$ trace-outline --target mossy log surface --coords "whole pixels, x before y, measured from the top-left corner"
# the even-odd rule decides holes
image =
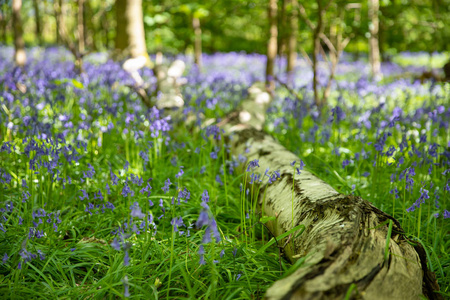
[[[248,160],[258,159],[261,174],[268,168],[272,171],[279,170],[281,178],[269,185],[266,177],[261,184],[261,190],[266,192],[259,195],[258,207],[264,216],[276,216],[276,220],[267,224],[276,237],[302,223],[305,227],[303,233],[296,237],[296,233],[280,242],[288,259],[293,262],[304,256],[304,264],[290,275],[275,282],[265,295],[265,299],[343,299],[352,286],[351,299],[418,299],[424,296],[429,299],[442,299],[441,295],[435,292],[439,289],[433,273],[428,270],[426,262],[426,255],[422,246],[407,239],[398,221],[360,197],[340,194],[329,185],[306,170],[296,173],[290,163],[296,160],[298,167],[299,158],[279,144],[277,140],[262,131],[266,109],[271,101],[263,86],[253,86],[249,91],[249,98],[244,101],[240,107],[219,124],[230,138],[234,154],[247,152]],[[388,237],[389,219],[392,220],[392,235]],[[388,257],[385,257],[385,248],[389,237]]]

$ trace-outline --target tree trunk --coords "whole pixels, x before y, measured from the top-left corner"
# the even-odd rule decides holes
[[[115,48],[127,56],[131,56],[133,58],[140,56],[144,56],[148,59],[148,55],[146,47],[142,6],[142,0],[116,0],[116,35]]]
[[[267,52],[266,75],[266,89],[272,94],[275,88],[274,72],[274,68],[277,52],[277,37],[278,33],[277,24],[277,0],[269,0],[268,14],[269,26],[269,38],[267,46]]]
[[[101,17],[101,27],[103,34],[104,40],[104,44],[106,49],[109,49],[111,43],[109,33],[109,29],[110,25],[109,20],[109,14],[107,11],[102,19]]]
[[[63,38],[62,40],[61,34],[60,23],[63,22],[62,18],[63,4],[63,0],[54,0],[54,6],[53,4],[54,10],[54,14],[56,26],[56,43],[59,45],[63,43]]]
[[[272,171],[278,170],[281,178],[270,185],[266,177],[259,188],[264,191],[257,200],[258,208],[262,215],[276,217],[275,221],[267,223],[272,233],[278,236],[301,224],[305,226],[301,234],[299,230],[283,240],[276,243],[284,249],[285,254],[292,263],[300,258],[304,259],[304,264],[290,275],[275,282],[265,295],[265,299],[344,299],[348,292],[353,299],[418,299],[422,294],[431,299],[441,299],[440,295],[434,292],[439,289],[433,274],[427,268],[425,251],[419,243],[415,243],[407,239],[397,221],[359,197],[340,194],[329,185],[305,170],[298,174],[289,163],[296,161],[299,166],[299,158],[279,144],[275,139],[261,131],[264,124],[266,110],[270,101],[270,94],[264,91],[264,87],[254,85],[249,91],[249,98],[242,103],[239,109],[219,125],[224,129],[227,135],[233,135],[232,144],[233,154],[248,152],[248,161],[259,159],[261,174],[268,168]],[[388,235],[389,226],[393,227],[392,234]]]
[[[77,15],[77,26],[78,46],[78,52],[80,53],[84,53],[85,51],[85,42],[84,15],[84,0],[77,0],[77,6],[78,10]]]
[[[40,12],[39,7],[38,0],[33,0],[33,6],[35,14],[35,26],[36,36],[38,40],[38,44],[41,45],[42,45],[42,27],[41,23]]]
[[[98,23],[100,23],[100,19],[96,18],[91,4],[91,1],[87,1],[85,4],[84,16],[85,26],[85,32],[84,32],[86,43],[86,47],[92,49],[92,51],[97,52],[102,41],[99,37],[99,32]]]
[[[280,6],[281,8],[278,13],[277,20],[277,27],[278,31],[277,42],[277,52],[279,56],[283,56],[286,52],[287,48],[286,46],[287,42],[288,32],[289,29],[286,23],[287,9],[288,4],[289,0],[281,0]]]
[[[202,63],[202,39],[201,34],[202,34],[200,22],[199,18],[195,17],[193,17],[192,21],[194,32],[194,63],[197,65],[198,69],[201,69]]]
[[[15,50],[14,59],[16,66],[23,67],[26,63],[26,59],[25,46],[23,38],[23,32],[21,14],[22,0],[12,0],[12,9],[13,13],[12,16],[13,20],[14,40],[14,44]]]
[[[293,72],[296,64],[297,56],[297,46],[298,24],[298,0],[289,0],[289,32],[288,43],[287,66],[287,70],[286,68],[287,74],[288,84],[293,84]]]
[[[321,0],[317,0],[318,8],[318,19],[317,24],[313,33],[313,82],[314,100],[317,107],[321,108],[322,105],[319,93],[318,76],[318,58],[320,51],[321,46],[320,41],[320,37],[323,33],[324,29],[324,23],[323,18],[324,10],[322,5]]]
[[[7,44],[7,28],[6,30],[7,24],[7,16],[6,12],[7,6],[3,4],[1,4],[0,7],[0,21],[1,37],[1,41],[3,44]]]
[[[369,0],[368,7],[369,7],[368,12],[370,25],[369,23],[369,31],[370,35],[369,40],[369,61],[370,61],[372,77],[375,79],[381,79],[380,63],[380,59],[379,38],[378,34],[379,32],[379,19],[378,15],[379,11],[379,0]]]

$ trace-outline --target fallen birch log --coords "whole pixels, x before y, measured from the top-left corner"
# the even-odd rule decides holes
[[[259,160],[260,170],[278,170],[281,175],[280,179],[269,185],[266,178],[261,184],[261,190],[266,189],[265,204],[261,195],[258,200],[258,207],[263,215],[277,217],[276,221],[267,224],[276,237],[302,223],[305,227],[303,233],[296,238],[297,233],[290,237],[283,252],[292,263],[303,256],[305,260],[303,266],[290,275],[275,282],[265,295],[265,299],[343,299],[351,289],[351,299],[418,299],[424,296],[429,299],[443,299],[436,291],[440,290],[433,273],[428,270],[425,251],[419,243],[412,242],[405,237],[398,221],[359,197],[340,194],[329,185],[306,170],[297,175],[290,163],[300,160],[297,156],[287,150],[272,137],[261,130],[264,124],[266,110],[270,102],[270,95],[266,93],[263,85],[254,85],[249,90],[249,98],[244,101],[240,107],[219,124],[228,136],[232,136],[231,141],[233,152],[237,154],[249,151],[247,155],[249,160]],[[389,222],[392,227],[392,234],[388,236]],[[388,252],[384,251],[388,244]]]
[[[148,87],[146,87],[143,80],[138,71],[145,66],[149,58],[144,55],[128,59],[123,63],[122,68],[130,74],[134,81],[134,85],[130,86],[138,95],[146,106],[150,108],[155,105],[159,109],[181,107],[185,104],[180,91],[180,86],[186,82],[180,79],[185,69],[185,63],[180,60],[175,60],[170,66],[166,66],[161,63],[157,63],[153,69],[155,76],[157,80],[156,84],[156,88],[153,94],[149,92]]]

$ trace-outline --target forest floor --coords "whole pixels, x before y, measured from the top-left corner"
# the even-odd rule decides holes
[[[245,151],[235,156],[230,154],[229,144],[218,127],[203,120],[221,120],[247,96],[247,89],[253,82],[264,80],[264,55],[224,54],[204,55],[202,71],[197,70],[189,57],[180,57],[187,62],[186,83],[182,88],[185,105],[178,117],[168,117],[156,108],[147,109],[129,87],[133,82],[129,75],[103,54],[94,54],[86,59],[84,74],[78,75],[66,52],[60,49],[30,49],[30,61],[24,69],[14,68],[10,48],[1,48],[0,53],[0,231],[0,294],[8,298],[130,298],[258,299],[277,280],[302,267],[300,263],[292,265],[284,258],[271,235],[263,225],[269,219],[259,214],[248,204],[259,191],[259,180],[278,180],[276,170],[262,170],[248,161]],[[423,245],[426,251],[429,268],[435,272],[443,296],[450,297],[450,132],[450,84],[416,81],[402,74],[422,72],[426,67],[410,64],[421,60],[424,54],[407,54],[382,65],[383,79],[376,83],[369,79],[367,61],[352,61],[346,55],[338,67],[336,81],[324,112],[320,114],[313,104],[312,72],[303,60],[299,61],[292,88],[302,99],[297,99],[280,84],[268,110],[265,130],[301,159],[306,169],[329,184],[340,193],[360,196],[398,220],[410,239]],[[150,69],[143,69],[140,75],[153,87],[156,81]],[[323,63],[319,80],[321,86],[326,86],[327,68]],[[277,63],[279,80],[284,81],[284,59]]]

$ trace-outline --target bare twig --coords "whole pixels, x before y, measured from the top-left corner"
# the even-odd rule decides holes
[[[299,46],[299,48],[300,52],[309,65],[312,66],[313,64],[310,58],[306,52],[303,47]]]
[[[301,17],[303,18],[307,25],[311,30],[315,30],[316,26],[312,23],[308,17],[308,16],[304,7],[302,4],[298,3],[298,7]]]
[[[273,78],[280,84],[288,90],[298,101],[302,101],[302,97],[299,95],[285,83],[282,81],[276,76]]]

